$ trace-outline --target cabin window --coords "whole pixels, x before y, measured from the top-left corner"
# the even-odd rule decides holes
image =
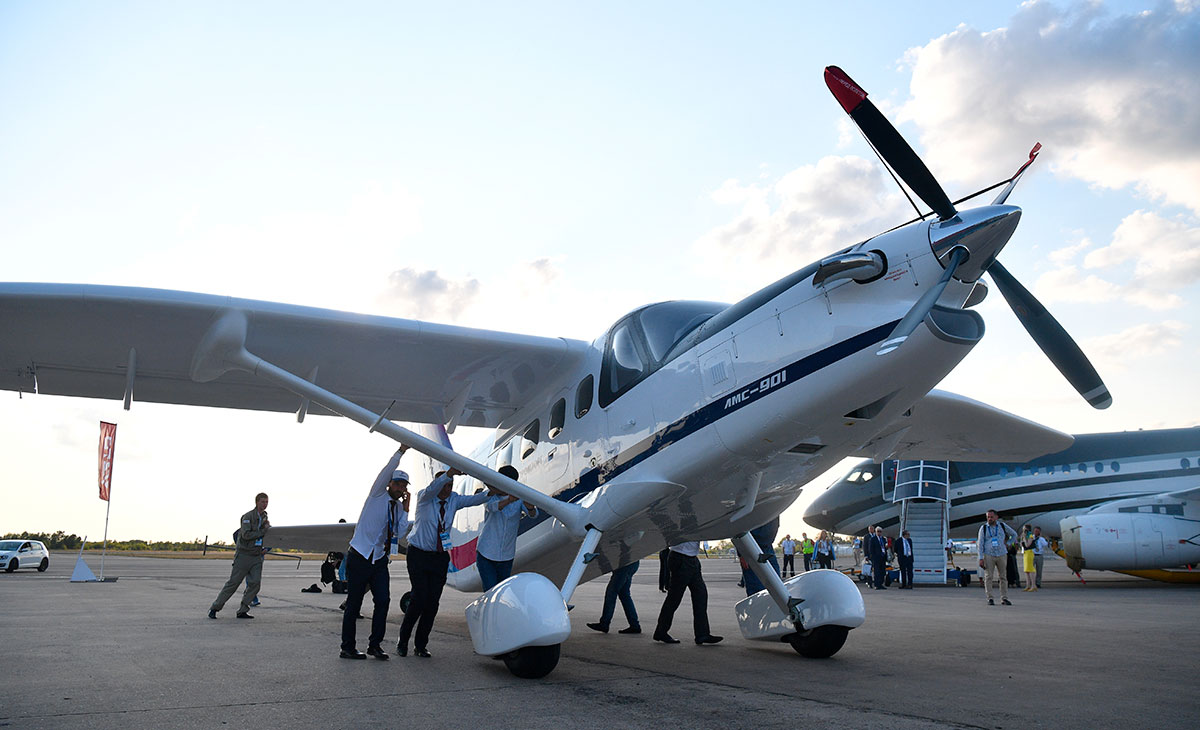
[[[1015,470],[1015,475],[1018,476],[1023,476],[1024,471],[1022,467],[1016,467]]]
[[[1078,466],[1078,470],[1082,473],[1086,473],[1087,471],[1087,465],[1084,463],[1079,463]]]
[[[1114,461],[1110,463],[1110,467],[1114,472],[1118,472],[1120,470],[1120,466],[1118,462]]]
[[[528,458],[535,450],[539,440],[540,430],[540,422],[536,418],[527,428],[523,434],[521,456],[522,459]]]
[[[1071,468],[1069,464],[1066,464],[1062,465],[1062,470],[1064,474],[1068,474],[1071,472]]]
[[[847,481],[852,482],[858,482],[861,475],[861,471],[854,471],[847,477]]]
[[[1104,465],[1100,462],[1096,462],[1094,466],[1097,473],[1101,473],[1104,469]]]
[[[577,419],[581,418],[590,410],[593,400],[594,378],[590,373],[580,383],[577,389],[576,398],[575,415]]]
[[[861,479],[864,483],[871,480],[874,476],[873,472],[866,471],[861,474]]]
[[[560,398],[553,406],[550,413],[549,428],[547,434],[548,438],[552,439],[557,437],[563,430],[565,422],[566,405],[565,398]]]
[[[1190,468],[1191,464],[1189,458],[1183,457],[1185,458],[1181,458],[1180,463],[1181,468],[1186,469]]]
[[[1008,476],[1008,471],[1007,467],[1000,467],[999,470],[999,475],[1000,477],[1004,477]]]

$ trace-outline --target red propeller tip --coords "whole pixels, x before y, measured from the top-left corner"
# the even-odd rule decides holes
[[[867,97],[867,93],[860,88],[846,73],[836,66],[827,66],[824,75],[826,84],[839,103],[848,114],[853,112]]]

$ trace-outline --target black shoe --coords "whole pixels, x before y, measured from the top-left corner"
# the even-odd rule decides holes
[[[987,605],[991,606],[995,605],[994,602],[994,600],[989,598],[987,604]]]
[[[609,627],[603,624],[599,623],[586,623],[587,628],[603,633],[608,633]]]
[[[694,640],[697,645],[716,644],[722,641],[724,637],[711,634],[703,637],[698,637]]]
[[[368,648],[366,654],[380,660],[389,660],[389,655],[383,651],[379,646],[373,646]]]
[[[397,655],[401,657],[406,657],[408,653],[407,645],[402,642],[397,643],[396,651]]]
[[[365,660],[367,655],[355,649],[348,650],[344,649],[340,651],[339,658]]]
[[[1002,598],[1001,603],[1003,605],[1010,606],[1013,604],[1006,598]]]
[[[624,629],[619,630],[618,633],[623,634],[641,634],[642,632],[639,626],[631,626]]]
[[[431,653],[425,648],[415,648],[414,651],[414,656],[422,658],[431,658]]]
[[[681,642],[668,634],[664,632],[656,632],[653,637],[654,640],[668,644],[677,644]]]
[[[210,610],[208,613],[208,618],[211,619],[217,619],[217,612],[214,610]]]
[[[236,618],[241,619],[253,619],[254,617],[247,612],[240,612],[236,614]]]

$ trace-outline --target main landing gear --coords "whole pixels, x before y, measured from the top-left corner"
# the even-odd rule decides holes
[[[865,609],[860,592],[851,579],[838,571],[828,570],[807,571],[785,582],[766,561],[759,547],[747,532],[732,539],[766,589],[739,602],[734,609],[744,638],[755,640],[788,642],[798,654],[810,658],[829,658],[842,648],[851,629],[861,625],[865,620]]]

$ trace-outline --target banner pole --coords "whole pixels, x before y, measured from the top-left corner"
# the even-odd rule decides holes
[[[107,534],[109,519],[109,513],[111,509],[111,499],[106,500],[106,517],[104,538],[102,552],[100,578],[100,582],[104,582],[104,564],[107,546]]]

